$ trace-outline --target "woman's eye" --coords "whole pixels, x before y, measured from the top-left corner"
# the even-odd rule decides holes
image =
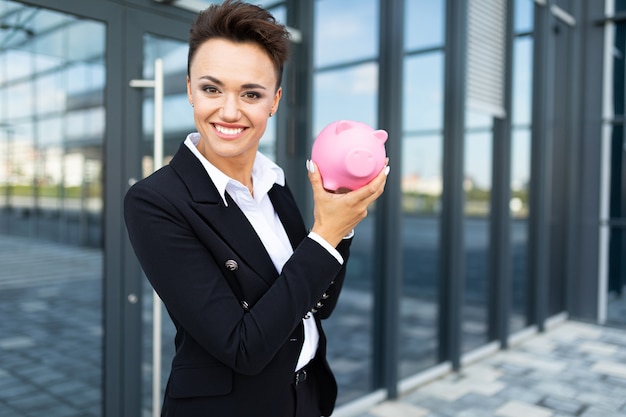
[[[219,93],[219,91],[216,87],[212,86],[206,86],[202,88],[204,89],[203,90],[208,93],[214,94]]]
[[[261,96],[259,93],[255,92],[246,92],[245,94],[244,92],[244,97],[248,99],[257,99],[261,97]]]

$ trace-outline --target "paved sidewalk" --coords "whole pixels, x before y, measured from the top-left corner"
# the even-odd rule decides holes
[[[427,384],[404,396],[398,401],[389,401],[378,405],[359,417],[569,417],[626,417],[626,330],[572,321],[567,321],[544,333],[533,336],[524,342],[466,367],[460,373],[453,373]]]

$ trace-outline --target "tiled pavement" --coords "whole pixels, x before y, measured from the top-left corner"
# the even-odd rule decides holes
[[[626,330],[571,321],[567,321],[546,332],[533,336],[524,342],[466,367],[460,373],[452,373],[422,386],[398,400],[381,403],[358,417],[570,417],[626,417]]]
[[[0,417],[26,417],[35,416],[58,417],[95,417],[99,415],[101,399],[100,387],[101,381],[101,281],[92,277],[101,275],[100,251],[88,249],[77,250],[73,247],[41,243],[35,245],[24,239],[3,237],[0,241],[0,344]]]

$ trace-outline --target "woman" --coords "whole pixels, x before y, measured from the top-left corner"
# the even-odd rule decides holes
[[[146,276],[163,301],[176,327],[176,351],[164,398],[162,415],[182,417],[318,417],[332,414],[338,387],[325,359],[326,341],[320,320],[331,314],[343,283],[353,228],[367,215],[367,207],[383,192],[388,167],[365,187],[343,195],[324,191],[316,164],[306,161],[314,200],[314,225],[308,233],[280,168],[257,151],[269,117],[277,111],[282,93],[280,80],[289,49],[288,33],[265,9],[237,1],[227,1],[201,12],[190,30],[187,88],[198,132],[189,135],[168,165],[131,187],[125,199],[125,217],[130,239]]]

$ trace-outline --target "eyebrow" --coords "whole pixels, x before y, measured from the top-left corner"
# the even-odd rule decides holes
[[[248,83],[241,85],[242,90],[243,89],[261,89],[266,90],[268,89],[264,86],[259,84],[253,83]],[[208,80],[214,83],[219,86],[223,86],[224,84],[223,82],[216,78],[212,76],[208,75],[205,75],[198,78],[201,80]]]

